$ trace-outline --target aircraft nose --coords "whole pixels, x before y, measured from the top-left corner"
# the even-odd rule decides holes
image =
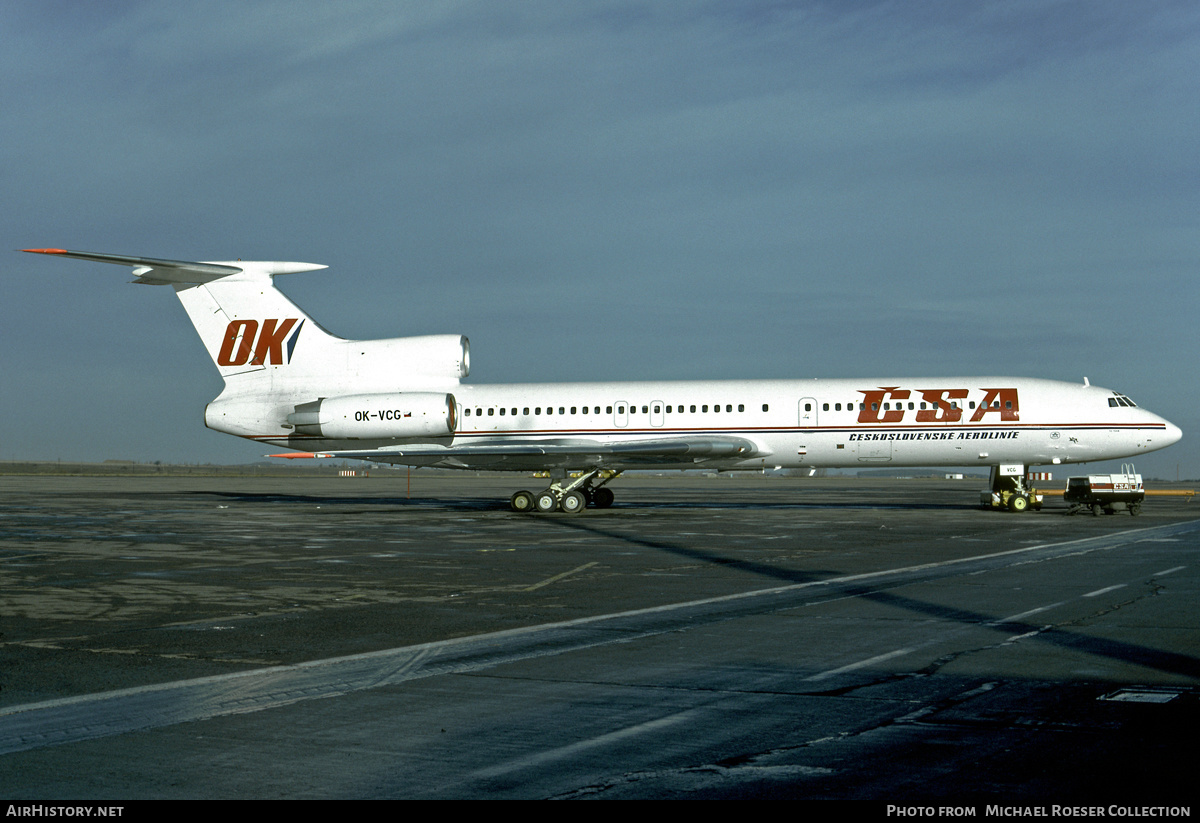
[[[1164,446],[1168,446],[1177,442],[1182,438],[1182,429],[1166,420],[1166,430],[1164,436]]]

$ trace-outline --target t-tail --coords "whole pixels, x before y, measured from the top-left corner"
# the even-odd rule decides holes
[[[273,261],[214,261],[194,262],[54,249],[25,249],[30,252],[132,266],[136,283],[172,286],[227,386],[206,412],[206,423],[213,428],[246,437],[280,437],[295,429],[286,420],[303,404],[346,394],[451,391],[469,371],[469,342],[462,335],[440,335],[361,341],[343,339],[328,332],[274,286],[273,276],[326,269],[326,265]]]

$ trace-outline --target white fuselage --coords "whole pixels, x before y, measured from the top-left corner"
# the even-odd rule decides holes
[[[618,442],[725,437],[745,438],[756,446],[754,455],[656,464],[668,468],[733,468],[974,465],[1072,463],[1133,456],[1170,445],[1181,437],[1177,426],[1134,405],[1110,405],[1111,398],[1124,397],[1101,387],[1028,378],[976,377],[865,380],[635,382],[485,385],[460,384],[453,390],[458,412],[454,435],[434,438],[330,439],[266,433],[230,432],[279,445],[317,451],[372,450],[405,452],[405,444],[445,445],[448,450],[477,443],[520,442]],[[618,459],[597,459],[583,451],[579,459],[555,465],[622,465]],[[407,459],[401,454],[390,462],[439,465],[428,453]],[[461,459],[445,464],[463,467],[487,464]],[[364,405],[364,416],[384,411]],[[527,468],[520,463],[503,468]]]

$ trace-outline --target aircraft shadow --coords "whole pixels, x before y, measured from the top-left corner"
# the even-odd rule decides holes
[[[1200,680],[1200,658],[1109,638],[1091,637],[1056,626],[1002,620],[999,616],[927,602],[894,593],[887,590],[960,572],[948,569],[944,575],[925,576],[915,579],[907,577],[891,582],[870,586],[859,583],[832,584],[830,590],[843,596],[856,597],[910,612],[992,631],[1007,637],[1028,634],[1033,641]],[[833,577],[840,573],[814,571],[796,572],[750,561],[724,557],[705,550],[675,545],[661,540],[652,540],[604,529],[577,518],[545,518],[540,522],[591,533],[631,544],[663,551],[690,559],[738,569],[788,584],[815,582]]]

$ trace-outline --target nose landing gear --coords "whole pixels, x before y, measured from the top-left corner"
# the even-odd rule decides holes
[[[990,490],[981,492],[980,502],[984,508],[1003,509],[1016,513],[1021,513],[1030,509],[1041,510],[1044,496],[1026,483],[1024,465],[1002,465],[992,467],[991,479],[992,485]]]

